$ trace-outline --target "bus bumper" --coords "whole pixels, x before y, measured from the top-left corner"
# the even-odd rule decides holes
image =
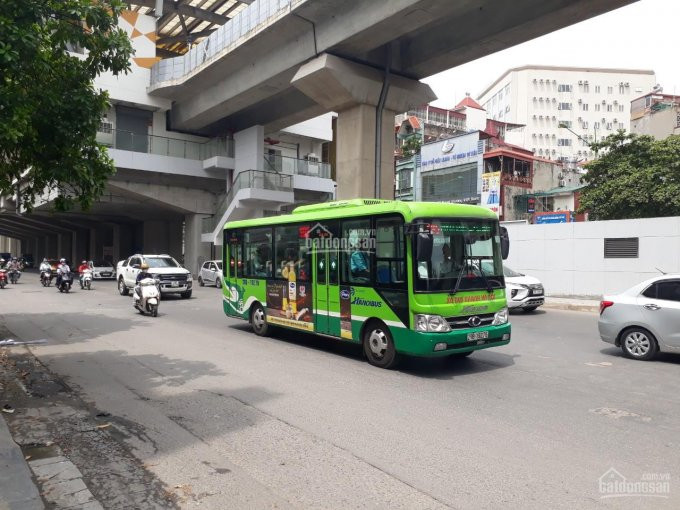
[[[511,326],[509,322],[503,325],[472,329],[464,329],[443,333],[427,333],[404,329],[393,328],[392,333],[397,351],[404,354],[415,356],[440,357],[452,354],[466,352],[505,345],[510,342],[511,334]],[[468,340],[468,333],[488,332],[488,337],[484,339]]]

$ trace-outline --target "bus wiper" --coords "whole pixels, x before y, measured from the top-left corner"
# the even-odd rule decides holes
[[[464,271],[466,271],[468,266],[469,260],[466,247],[467,245],[467,236],[464,236],[463,241],[464,245],[463,246],[464,248],[463,265],[459,271],[455,286],[450,293],[450,295],[454,295],[458,292],[459,288],[463,275]]]
[[[493,290],[489,280],[487,278],[484,273],[481,262],[481,257],[479,260],[479,269],[480,275],[484,281],[486,287],[487,293],[491,293]]]

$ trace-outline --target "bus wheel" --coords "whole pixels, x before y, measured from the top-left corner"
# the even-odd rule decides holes
[[[369,363],[375,366],[387,369],[392,368],[398,363],[398,355],[396,351],[392,337],[387,327],[381,322],[376,321],[371,323],[365,328],[363,338],[363,349]]]
[[[266,336],[268,332],[268,325],[266,319],[266,315],[264,309],[261,304],[258,303],[251,308],[250,321],[252,327],[255,333],[260,336]]]

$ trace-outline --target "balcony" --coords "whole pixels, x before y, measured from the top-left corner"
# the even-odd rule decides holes
[[[128,151],[202,161],[216,157],[234,157],[234,140],[223,138],[216,138],[201,142],[155,135],[143,134],[112,128],[110,123],[102,123],[97,134],[97,141],[110,148]]]
[[[264,162],[265,170],[290,175],[297,175],[322,178],[327,179],[331,179],[331,169],[330,164],[311,160],[300,159],[278,155],[264,154]]]
[[[225,222],[253,217],[253,213],[259,210],[276,210],[283,205],[294,203],[293,176],[281,173],[251,170],[241,172],[236,176],[229,191],[216,207],[216,213],[213,217],[204,218],[202,222],[202,242],[222,243],[221,231]]]

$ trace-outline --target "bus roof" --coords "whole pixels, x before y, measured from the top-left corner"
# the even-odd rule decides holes
[[[488,208],[472,205],[432,202],[407,202],[390,200],[368,199],[360,199],[343,200],[300,206],[293,210],[291,214],[229,222],[226,223],[224,228],[238,228],[302,222],[311,222],[339,218],[395,213],[401,214],[407,222],[420,218],[454,218],[458,217],[488,219],[497,219],[496,214]]]

